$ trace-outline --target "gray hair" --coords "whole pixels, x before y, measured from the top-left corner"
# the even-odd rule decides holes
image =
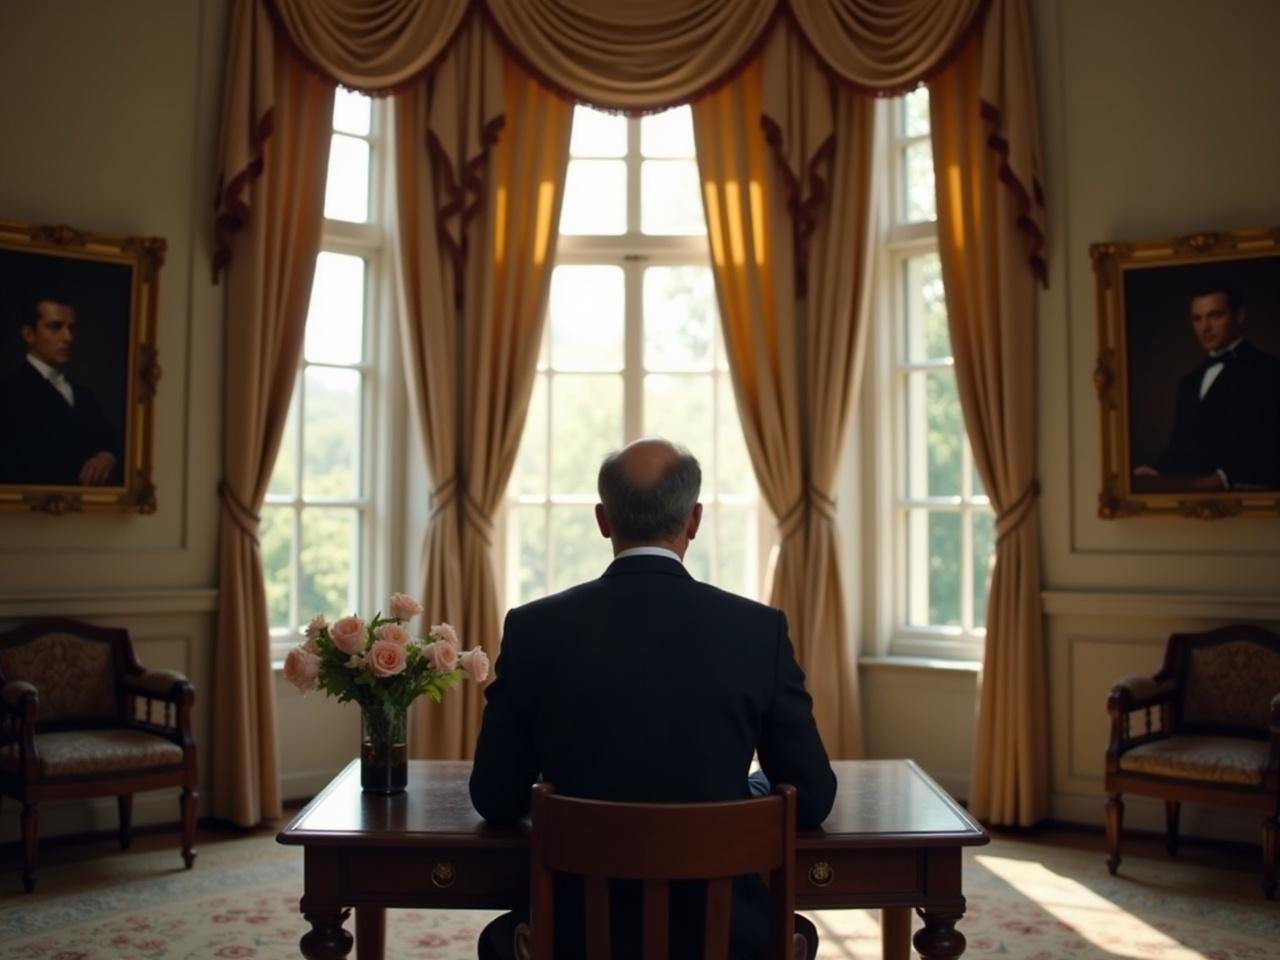
[[[677,457],[651,485],[638,485],[622,464],[622,450],[612,452],[602,462],[598,476],[598,493],[614,538],[633,543],[679,536],[691,514],[700,493],[701,469],[697,459],[682,446],[673,444]]]

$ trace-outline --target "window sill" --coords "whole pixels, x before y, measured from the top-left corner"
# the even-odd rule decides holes
[[[885,656],[863,656],[858,658],[859,669],[895,668],[900,669],[979,673],[982,667],[981,661],[972,660],[957,660],[908,656],[883,655]]]

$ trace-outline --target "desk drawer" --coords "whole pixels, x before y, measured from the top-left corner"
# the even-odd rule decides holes
[[[455,906],[509,908],[526,892],[528,880],[528,856],[526,852],[476,849],[414,851],[387,849],[379,851],[353,851],[345,860],[340,883],[343,903],[378,902],[391,906]]]
[[[801,851],[797,858],[797,897],[812,902],[828,902],[834,899],[849,898],[851,906],[863,899],[866,905],[885,899],[895,899],[919,893],[923,885],[921,856],[915,851],[897,849],[865,849],[813,852]]]

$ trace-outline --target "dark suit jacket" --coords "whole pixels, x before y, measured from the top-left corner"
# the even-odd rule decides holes
[[[530,785],[541,776],[564,795],[627,802],[712,802],[748,798],[747,772],[754,750],[769,780],[796,786],[798,826],[815,826],[825,819],[834,801],[836,782],[812,715],[812,708],[781,612],[694,580],[678,562],[664,557],[638,556],[615,560],[600,579],[510,611],[478,741],[470,785],[473,804],[486,820],[514,821],[530,811]],[[734,956],[756,956],[764,946],[767,926],[767,893],[758,877],[736,883],[733,925]],[[673,897],[672,956],[701,955],[701,916],[696,891]],[[568,887],[557,895],[557,957],[580,955],[581,942],[559,940],[566,930],[582,935],[578,891]],[[637,950],[625,906],[613,924],[619,948]]]
[[[1222,469],[1232,486],[1280,489],[1280,359],[1263,352],[1245,340],[1237,346],[1235,359],[1226,364],[1202,400],[1198,394],[1205,367],[1198,368],[1180,379],[1177,396],[1175,423],[1167,448],[1154,465],[1163,474],[1207,474]]]
[[[111,452],[118,461],[108,483],[119,483],[120,451],[116,433],[107,421],[92,391],[77,382],[72,384],[75,406],[69,405],[57,389],[24,359],[16,371],[0,383],[0,483],[66,485],[77,485],[79,471],[86,460],[102,451]]]

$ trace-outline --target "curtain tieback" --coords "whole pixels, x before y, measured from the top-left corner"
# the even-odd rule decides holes
[[[821,490],[815,484],[810,484],[805,492],[799,496],[777,521],[780,542],[786,542],[804,528],[806,518],[810,511],[818,514],[827,522],[834,523],[835,519],[836,501]]]
[[[489,516],[485,513],[477,502],[468,494],[464,494],[463,501],[463,519],[476,531],[487,546],[491,546],[494,533],[494,526]]]
[[[429,522],[433,522],[456,501],[457,490],[458,486],[456,473],[433,489],[430,495],[430,507]]]
[[[218,494],[231,520],[241,531],[252,539],[255,543],[259,542],[258,531],[261,520],[260,516],[248,507],[235,493],[224,478],[218,485]]]
[[[1040,488],[1037,480],[1033,479],[1013,504],[998,513],[995,520],[996,542],[997,547],[1029,517],[1035,502],[1040,494]]]

